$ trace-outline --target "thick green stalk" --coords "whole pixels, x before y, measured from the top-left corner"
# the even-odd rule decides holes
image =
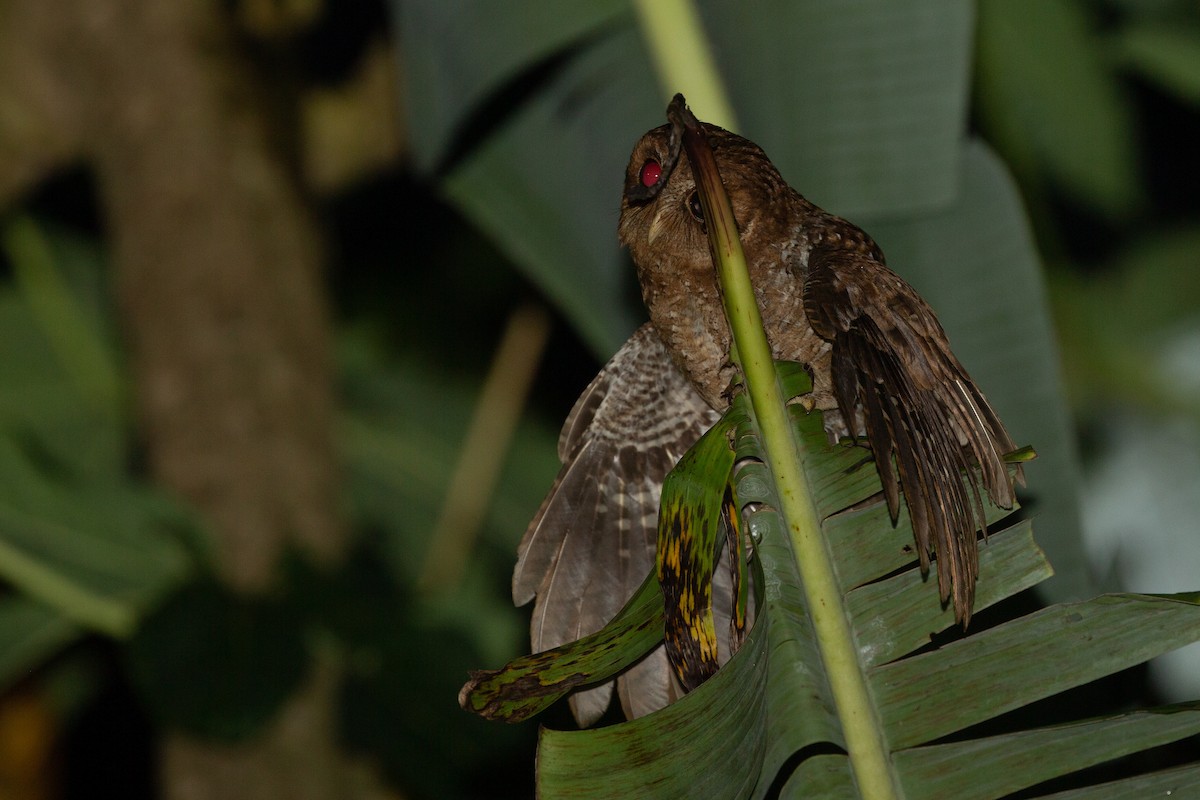
[[[802,470],[801,455],[778,383],[774,363],[748,273],[734,216],[720,179],[716,161],[694,117],[684,131],[684,143],[699,190],[713,255],[723,292],[726,314],[732,329],[735,350],[759,428],[767,463],[778,489],[781,514],[787,524],[822,659],[840,719],[856,783],[864,800],[893,800],[900,796],[893,781],[888,751],[860,664],[840,591],[807,479]]]
[[[734,218],[707,143],[688,151],[698,182],[733,339],[733,358],[741,369],[762,436],[768,464],[779,491],[782,517],[786,520],[824,664],[842,725],[856,782],[864,800],[895,800],[901,795],[893,781],[889,755],[861,667],[840,592],[801,461],[752,288]],[[734,116],[692,0],[633,0],[665,93],[685,92],[695,106],[703,110],[706,121],[736,130]],[[709,180],[701,179],[697,160],[707,156]]]
[[[736,120],[705,35],[699,14],[692,0],[634,0],[634,5],[645,40],[667,98],[682,92],[695,108],[702,109],[705,120],[730,130],[737,130]]]

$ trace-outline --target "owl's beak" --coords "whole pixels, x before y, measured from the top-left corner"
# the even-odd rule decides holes
[[[666,227],[666,208],[660,208],[651,222],[647,232],[647,244],[653,246],[654,242]]]

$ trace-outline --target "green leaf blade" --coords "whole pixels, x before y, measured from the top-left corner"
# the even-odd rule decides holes
[[[903,573],[851,591],[847,599],[864,664],[870,667],[899,658],[929,643],[934,634],[950,628],[955,623],[953,608],[940,603],[935,579],[922,575],[916,567]],[[979,611],[1037,584],[1052,575],[1052,569],[1033,540],[1031,522],[1025,521],[1010,529],[992,535],[980,549],[980,567],[974,609]]]
[[[1102,596],[1086,602],[1057,605],[979,633],[935,651],[873,669],[871,684],[893,748],[899,749],[927,742],[1064,690],[1088,682],[1200,639],[1200,605],[1178,599],[1126,594]]]
[[[766,690],[767,620],[757,621],[741,648],[715,676],[668,708],[635,720],[599,730],[566,732],[543,729],[539,743],[538,766],[539,797],[626,798],[632,797],[674,800],[681,797],[746,798],[757,782],[765,748]]]
[[[1126,755],[1179,740],[1200,732],[1200,706],[1190,704],[1186,706],[1134,712],[1117,716],[1012,733],[986,738],[900,751],[894,757],[909,799],[952,797],[968,797],[989,800]],[[961,764],[971,764],[970,770],[958,768]]]

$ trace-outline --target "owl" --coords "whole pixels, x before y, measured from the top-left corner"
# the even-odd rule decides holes
[[[1004,456],[1016,448],[996,413],[955,355],[931,307],[886,264],[882,251],[862,229],[817,207],[788,185],[761,148],[739,135],[703,124],[732,208],[773,358],[802,363],[812,376],[812,392],[796,400],[821,414],[832,443],[845,438],[868,446],[894,523],[905,498],[923,570],[935,564],[942,602],[952,602],[958,622],[969,622],[978,567],[977,532],[985,527],[983,495],[1002,508],[1012,507],[1020,469],[1010,471]],[[736,369],[729,358],[731,340],[695,180],[682,144],[683,97],[677,96],[667,114],[672,122],[649,131],[635,144],[626,170],[618,230],[635,266],[649,317],[587,387],[568,416],[558,443],[562,469],[522,540],[513,579],[513,598],[520,605],[536,599],[530,628],[535,653],[595,632],[617,613],[655,564],[658,502],[664,477],[677,460],[730,405]],[[626,716],[633,718],[665,706],[682,692],[661,646],[617,679],[616,686]],[[572,695],[572,709],[581,725],[593,723],[611,703],[612,683]],[[729,593],[727,573],[719,569],[714,594]],[[732,646],[726,641],[719,658],[727,659]]]

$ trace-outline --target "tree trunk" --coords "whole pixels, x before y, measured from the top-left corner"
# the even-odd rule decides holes
[[[264,92],[251,68],[239,58],[219,0],[0,0],[0,21],[15,48],[0,58],[9,71],[0,81],[0,97],[37,110],[28,116],[61,138],[0,134],[0,157],[60,159],[79,152],[94,165],[112,242],[116,290],[135,386],[137,419],[150,470],[157,481],[182,496],[204,515],[215,540],[217,574],[237,592],[262,592],[271,588],[284,547],[294,546],[319,563],[333,565],[345,548],[348,532],[338,514],[338,476],[332,444],[333,403],[328,312],[320,276],[324,247],[279,137],[271,135]],[[339,673],[334,663],[317,663],[310,681],[251,743],[223,747],[176,733],[166,735],[162,761],[164,796],[173,800],[310,799],[380,797],[374,779],[339,753],[333,707]],[[27,178],[19,175],[3,189],[14,193]]]

